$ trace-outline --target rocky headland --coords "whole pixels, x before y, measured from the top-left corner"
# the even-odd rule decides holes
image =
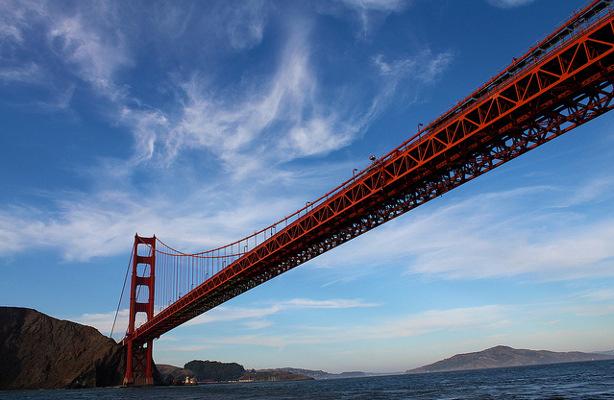
[[[189,382],[196,381],[197,379],[193,371],[175,366],[166,364],[157,364],[156,366],[161,376],[161,381],[163,385],[181,385],[186,383],[186,381]]]
[[[122,346],[99,333],[95,328],[51,317],[32,309],[13,307],[0,307],[0,389],[78,388],[82,387],[113,386],[122,384],[124,365],[124,352]]]

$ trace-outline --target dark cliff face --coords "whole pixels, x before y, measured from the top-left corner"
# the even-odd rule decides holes
[[[11,307],[0,307],[0,389],[57,388],[107,386],[113,386],[122,384],[124,364],[124,352],[122,346],[101,334],[94,328],[68,321],[55,319],[31,309]]]

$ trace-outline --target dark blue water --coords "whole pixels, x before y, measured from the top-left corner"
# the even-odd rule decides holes
[[[377,400],[382,399],[478,399],[482,400],[491,399],[614,399],[614,361],[591,362],[464,372],[455,372],[415,375],[380,376],[376,377],[318,381],[226,384],[179,387],[134,388],[128,389],[117,388],[82,390],[60,390],[0,392],[0,399],[31,399],[35,400],[50,399],[106,399],[110,400],[129,399],[161,399],[194,400],[199,399],[222,400],[236,400],[347,399]]]

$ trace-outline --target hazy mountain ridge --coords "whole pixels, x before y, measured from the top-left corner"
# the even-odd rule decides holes
[[[249,370],[241,376],[240,381],[293,381],[314,380],[315,378],[299,373],[295,372],[286,371],[282,369],[261,369],[259,370]]]
[[[516,349],[508,346],[496,346],[482,351],[455,355],[449,358],[424,366],[406,371],[408,373],[416,373],[439,372],[461,370],[467,370],[522,366],[552,364],[585,361],[591,361],[613,359],[614,355],[592,353],[574,352],[557,352],[542,350]]]
[[[332,379],[350,378],[359,377],[376,376],[383,375],[390,375],[390,373],[365,372],[361,371],[346,371],[339,373],[331,373],[321,370],[312,370],[299,368],[287,367],[282,368],[277,368],[277,370],[290,372],[305,375],[313,378],[317,380]],[[396,374],[400,374],[403,372],[399,372]]]

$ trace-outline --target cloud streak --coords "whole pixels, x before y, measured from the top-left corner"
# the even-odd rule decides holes
[[[137,230],[142,234],[163,233],[169,241],[188,248],[218,245],[238,238],[287,214],[314,195],[304,188],[311,180],[337,177],[337,164],[323,163],[316,168],[289,166],[292,161],[325,156],[349,145],[362,135],[385,108],[401,83],[409,88],[403,92],[416,92],[422,86],[431,84],[451,60],[451,54],[426,51],[391,61],[380,55],[367,67],[378,69],[373,82],[377,88],[366,102],[352,100],[350,88],[355,82],[342,82],[333,90],[327,90],[314,64],[310,21],[298,20],[290,24],[271,73],[255,75],[224,87],[210,87],[205,73],[176,74],[168,82],[174,95],[169,105],[154,107],[130,93],[130,87],[121,84],[120,76],[136,66],[133,44],[126,33],[117,28],[122,17],[113,5],[100,3],[92,11],[78,7],[70,14],[49,6],[24,10],[15,4],[9,8],[15,12],[16,34],[26,47],[29,39],[21,21],[34,13],[48,43],[44,43],[78,80],[107,102],[104,117],[129,129],[134,138],[134,153],[126,160],[99,159],[88,173],[94,188],[91,192],[59,192],[45,195],[52,201],[41,208],[18,204],[6,205],[0,212],[1,255],[15,254],[27,248],[57,248],[66,260],[85,260],[118,254],[126,250],[125,240]],[[180,177],[180,184],[190,186],[191,193],[162,193],[154,184],[152,190],[135,189],[132,180],[135,174],[154,169],[158,181]],[[194,151],[205,157],[207,163],[220,163],[224,170],[190,182],[183,167],[176,164]],[[46,73],[34,62],[19,70],[0,70],[0,79],[13,81],[39,79]],[[244,10],[257,25],[266,23],[267,14],[260,3],[249,3],[254,9]],[[63,109],[69,107],[76,86],[72,85],[48,108]],[[285,184],[289,193],[280,198],[273,192]],[[249,179],[249,193],[240,184]],[[207,168],[201,163],[194,168]],[[206,186],[207,190],[191,189]]]
[[[368,36],[370,30],[374,20],[382,20],[392,13],[401,13],[412,4],[412,0],[338,0],[338,2],[353,11],[353,12],[360,22],[361,28],[361,33],[362,37]]]
[[[293,202],[289,199],[261,198],[244,197],[242,205],[237,204],[232,210],[221,208],[216,203],[224,198],[212,198],[201,191],[194,192],[182,204],[171,198],[154,196],[142,200],[136,195],[115,191],[100,191],[94,197],[72,194],[74,200],[63,200],[59,205],[61,211],[50,215],[42,211],[23,206],[14,206],[0,211],[0,254],[9,254],[33,248],[59,248],[65,259],[71,261],[85,261],[92,258],[110,256],[129,252],[129,244],[126,240],[134,235],[136,228],[141,235],[151,235],[157,232],[165,232],[164,237],[188,251],[228,242],[244,235],[256,226],[264,226],[288,210]]]
[[[298,298],[285,301],[276,302],[267,307],[257,308],[241,308],[224,306],[220,306],[187,322],[186,326],[203,324],[207,323],[232,321],[250,319],[259,319],[267,317],[283,312],[291,310],[324,309],[339,309],[366,308],[377,307],[379,304],[366,302],[359,299],[337,299],[319,300]]]
[[[410,1],[406,0],[338,0],[347,6],[352,8],[369,11],[371,10],[375,11],[379,11],[398,12],[404,9],[409,5]]]
[[[75,67],[75,72],[82,80],[92,84],[95,88],[114,100],[122,95],[122,90],[114,84],[114,75],[120,69],[134,65],[121,33],[117,30],[105,29],[104,33],[92,27],[91,21],[86,23],[83,15],[79,14],[77,16],[61,18],[55,21],[49,28],[49,39],[51,48],[60,53],[62,58]]]
[[[296,298],[284,301],[271,302],[270,306],[247,308],[221,305],[184,323],[183,326],[193,326],[197,325],[239,321],[243,321],[248,329],[263,329],[269,327],[271,323],[263,319],[287,311],[296,311],[314,309],[324,310],[339,309],[366,308],[376,307],[380,305],[357,299],[327,299],[323,300],[315,299]],[[80,316],[69,318],[74,321],[94,327],[104,334],[109,334],[114,323],[115,311],[100,313],[85,313]],[[129,314],[129,309],[121,309],[118,314],[113,337],[119,337],[127,330]],[[141,319],[137,325],[143,322]]]
[[[243,345],[282,348],[297,345],[329,344],[343,342],[376,340],[377,341],[420,336],[437,332],[445,332],[492,327],[506,323],[506,307],[499,305],[484,305],[486,306],[446,309],[442,310],[436,309],[400,317],[383,319],[369,325],[335,326],[319,329],[304,330],[283,335],[254,334],[207,338],[207,342],[217,345]]]
[[[539,204],[541,199],[565,192],[561,189],[542,187],[528,187],[508,191],[476,195],[449,205],[439,207],[428,213],[414,212],[411,218],[392,222],[314,261],[322,268],[332,264],[337,268],[344,265],[361,273],[365,266],[387,265],[392,262],[405,265],[408,273],[449,279],[474,279],[531,275],[544,280],[571,279],[594,276],[614,276],[614,248],[610,245],[614,240],[614,219],[606,217],[596,220],[584,216],[577,211],[562,211],[547,204]],[[520,204],[532,200],[534,208],[520,210]]]
[[[243,177],[263,170],[270,171],[271,167],[301,158],[325,155],[348,145],[361,135],[385,107],[400,83],[408,77],[419,87],[433,82],[451,62],[452,56],[450,52],[434,53],[429,50],[396,62],[394,66],[385,63],[381,55],[376,58],[376,63],[380,69],[389,68],[378,81],[379,90],[375,93],[370,104],[362,105],[359,111],[352,111],[353,102],[343,106],[343,99],[324,92],[312,65],[309,41],[309,28],[299,23],[293,27],[274,73],[266,83],[248,83],[238,89],[239,96],[221,92],[216,94],[196,76],[181,84],[184,104],[172,130],[158,139],[163,157],[167,162],[176,158],[182,150],[197,149],[207,150],[220,160],[237,177]],[[145,135],[150,135],[155,130],[149,129]]]
[[[518,7],[522,6],[527,5],[535,1],[536,0],[487,0],[489,4],[496,7],[506,9]]]

